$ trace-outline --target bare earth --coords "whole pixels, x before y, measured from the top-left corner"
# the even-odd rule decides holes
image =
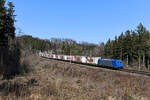
[[[27,61],[28,61],[30,66],[32,70],[32,72],[26,75],[22,76],[18,76],[10,80],[0,80],[0,92],[1,98],[17,98],[20,100],[75,100],[150,100],[150,77],[135,74],[131,74],[124,72],[114,71],[107,69],[99,68],[88,66],[76,64],[70,64],[69,62],[65,62],[52,60],[41,58],[37,56],[31,56],[29,57],[23,58],[22,61],[26,60]]]

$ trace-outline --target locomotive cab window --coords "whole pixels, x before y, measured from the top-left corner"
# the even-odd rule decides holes
[[[120,61],[117,62],[120,64],[122,64],[122,62]]]

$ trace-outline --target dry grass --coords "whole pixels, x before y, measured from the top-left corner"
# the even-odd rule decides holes
[[[60,62],[52,60],[47,60],[40,58],[36,56],[31,56],[33,57],[28,57],[23,59],[28,61],[32,70],[28,75],[22,76],[18,76],[13,79],[9,80],[1,80],[0,85],[0,92],[1,98],[9,98],[9,100],[12,98],[17,98],[20,100],[150,100],[150,81],[149,77],[132,74],[130,74],[123,72],[112,71],[107,69],[97,68],[92,68],[88,66],[72,64],[65,62]]]

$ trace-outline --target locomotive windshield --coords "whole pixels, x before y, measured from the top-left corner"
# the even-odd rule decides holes
[[[118,61],[118,64],[122,64],[122,61]]]

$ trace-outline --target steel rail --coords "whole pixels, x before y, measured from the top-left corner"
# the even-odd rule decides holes
[[[140,74],[150,76],[150,72],[142,71],[135,70],[129,69],[119,69],[119,71],[122,71],[132,73]]]

